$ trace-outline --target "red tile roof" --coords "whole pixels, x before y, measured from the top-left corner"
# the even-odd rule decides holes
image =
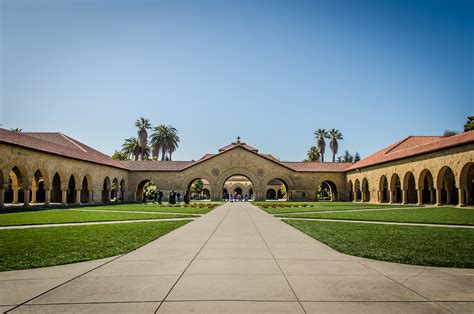
[[[0,128],[0,142],[19,146],[44,152],[72,158],[85,161],[106,165],[118,168],[127,169],[119,162],[112,159],[108,156],[92,148],[69,137],[61,133],[37,132],[13,132]]]
[[[255,148],[251,146],[246,144],[247,143],[232,143],[228,145],[219,149],[219,152],[224,152],[238,146],[245,148],[245,149],[253,152],[258,153],[258,149]]]
[[[296,171],[301,172],[344,172],[355,163],[332,162],[279,162],[282,164]]]
[[[410,157],[428,153],[461,145],[472,143],[474,143],[474,130],[449,137],[429,136],[410,136],[387,147],[363,159],[347,169],[348,170],[353,170],[387,162]]]
[[[153,161],[149,160],[143,161],[133,161],[127,160],[129,161],[119,161],[123,166],[132,171],[178,171],[182,170],[187,167],[197,163],[197,161]]]

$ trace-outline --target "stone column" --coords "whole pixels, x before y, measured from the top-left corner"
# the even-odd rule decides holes
[[[423,204],[422,199],[422,191],[424,190],[420,189],[417,189],[417,205],[420,206]]]
[[[467,206],[466,205],[465,192],[467,189],[460,188],[458,189],[459,197],[459,202],[458,206],[461,207]]]
[[[67,204],[67,190],[65,189],[66,190],[61,190],[62,196],[61,201],[61,205],[66,206]]]
[[[354,192],[354,202],[357,202],[358,200],[358,192],[356,189]]]
[[[441,193],[440,189],[435,189],[436,191],[436,200],[435,204],[436,206],[440,206],[442,205],[441,202]]]
[[[18,199],[19,195],[19,187],[15,186],[17,187],[12,187],[13,193],[13,198],[12,202],[13,204],[17,204],[19,203]]]
[[[382,191],[378,191],[378,202],[381,203],[382,203],[383,193]]]
[[[4,189],[0,189],[0,208],[3,208],[4,206],[4,197],[5,191]]]
[[[402,204],[407,204],[408,198],[408,191],[406,190],[401,190],[402,192]]]
[[[51,195],[51,191],[49,190],[45,190],[45,206],[49,206],[50,204]]]
[[[31,192],[31,203],[35,203],[38,201],[36,200],[37,194],[37,189],[38,191],[37,187],[32,187]]]
[[[93,202],[93,190],[89,190],[88,193],[89,197],[88,195],[88,202]]]
[[[76,205],[80,205],[81,201],[80,203],[81,195],[81,190],[76,190],[76,198],[75,203]]]
[[[23,189],[24,195],[24,206],[26,207],[30,206],[30,197],[29,192],[31,191],[27,188],[25,188]]]
[[[389,204],[393,204],[394,202],[395,195],[395,191],[389,190]]]

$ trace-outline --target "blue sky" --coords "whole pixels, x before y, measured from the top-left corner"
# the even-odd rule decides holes
[[[175,160],[197,159],[206,152],[213,152],[241,136],[247,143],[284,160],[304,160],[308,148],[315,143],[313,132],[318,128],[338,128],[344,135],[339,154],[346,150],[359,152],[363,157],[408,135],[439,135],[446,129],[461,130],[467,115],[473,115],[473,49],[474,27],[473,4],[469,1],[289,1],[157,1],[1,0],[1,103],[0,122],[6,128],[19,127],[26,131],[60,131],[108,154],[120,148],[125,138],[136,135],[134,120],[145,115],[155,126],[162,123],[174,125],[180,132],[181,146],[173,156]]]

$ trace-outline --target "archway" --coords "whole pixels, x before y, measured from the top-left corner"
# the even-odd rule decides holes
[[[144,191],[147,191],[149,187],[155,186],[156,188],[156,184],[152,181],[148,179],[144,179],[146,180],[143,180],[138,184],[136,189],[135,192],[135,200],[139,201],[143,201],[143,195]]]
[[[288,198],[288,193],[287,195],[288,188],[288,184],[283,180],[279,178],[273,178],[267,182],[265,190],[266,190],[266,199],[269,200],[287,200]],[[269,191],[273,189],[273,192]]]
[[[121,179],[119,187],[120,187],[119,191],[120,193],[119,200],[122,201],[126,201],[127,197],[126,183],[124,179]]]
[[[108,202],[110,201],[111,191],[111,182],[109,178],[110,177],[106,177],[103,182],[102,197],[102,202]]]
[[[379,183],[379,202],[384,203],[390,202],[389,201],[389,190],[387,177],[384,175],[383,175],[380,180]]]
[[[266,200],[276,200],[277,197],[276,192],[274,189],[268,189],[266,192]]]
[[[364,178],[362,181],[362,187],[361,185],[362,193],[362,202],[369,202],[370,200],[370,191],[368,182],[367,178]]]
[[[82,181],[81,188],[80,202],[82,203],[86,203],[90,202],[90,185],[91,181],[88,177],[87,175],[85,176],[84,176]]]
[[[322,182],[318,188],[317,195],[317,199],[320,200],[325,200],[336,201],[338,200],[338,196],[337,187],[335,183],[329,180],[326,180]]]
[[[360,183],[358,179],[356,179],[354,185],[354,189],[355,197],[354,201],[361,201],[362,194],[361,192]]]
[[[434,204],[436,199],[436,190],[435,190],[433,177],[430,171],[426,169],[424,169],[420,174],[418,186],[422,189],[422,198],[421,203],[424,204]]]
[[[56,172],[53,177],[52,183],[51,196],[51,203],[62,203],[62,198],[61,183],[61,179],[59,173]]]
[[[14,166],[9,173],[9,184],[8,188],[5,192],[4,198],[6,203],[18,204],[24,202],[23,180],[23,176],[18,167]]]
[[[465,165],[461,171],[460,180],[461,194],[460,205],[474,205],[474,163],[470,162]]]
[[[39,170],[36,170],[33,177],[31,190],[30,193],[30,199],[32,203],[44,203],[46,199],[45,182],[42,172],[38,169]]]
[[[116,202],[118,201],[119,192],[120,188],[120,186],[119,182],[117,178],[114,178],[112,181],[110,197],[110,200]]]
[[[446,166],[439,171],[438,178],[438,190],[440,194],[439,196],[439,204],[458,204],[458,190],[455,183],[455,177],[453,172],[451,168]]]
[[[69,203],[75,203],[76,201],[76,181],[74,177],[74,175],[71,175],[68,182],[68,185],[66,197],[66,202]]]
[[[393,174],[391,180],[391,184],[390,188],[391,194],[391,203],[402,203],[402,194],[400,178],[399,178],[398,174]]]
[[[415,204],[419,203],[418,202],[418,198],[416,186],[416,183],[414,175],[411,171],[410,171],[405,174],[403,187],[404,199],[404,203]]]
[[[348,186],[349,184],[348,200],[352,202],[353,200],[354,202],[354,186],[352,181],[350,180],[349,179]]]
[[[247,176],[238,174],[237,175],[233,175],[227,178],[223,184],[222,191],[227,190],[228,192],[227,198],[224,194],[224,200],[233,200],[231,199],[240,200],[249,200],[253,198],[253,190],[254,186],[251,180]]]
[[[211,192],[212,190],[209,181],[203,178],[195,178],[188,184],[187,191],[189,191],[190,195],[190,200],[210,200],[211,196]]]

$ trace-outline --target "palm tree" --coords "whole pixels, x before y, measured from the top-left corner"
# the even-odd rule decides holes
[[[141,160],[144,160],[145,154],[145,152],[147,148],[148,136],[147,129],[151,129],[151,125],[148,119],[141,117],[139,118],[141,119],[137,119],[134,126],[138,127],[138,133],[137,131],[138,136],[139,152],[139,156]]]
[[[307,160],[311,162],[319,161],[321,155],[319,152],[318,148],[315,146],[311,146],[307,153]]]
[[[177,129],[170,125],[166,125],[162,124],[157,127],[153,128],[153,133],[151,137],[151,143],[153,150],[153,155],[158,157],[161,150],[161,160],[163,161],[167,159],[172,161],[172,155],[174,151],[178,148],[180,140]],[[169,154],[169,157],[166,155]]]
[[[329,138],[331,139],[330,144],[330,148],[333,154],[333,162],[335,162],[337,151],[338,153],[338,140],[343,140],[343,135],[339,130],[332,128],[334,129],[329,130],[328,135],[329,133]]]
[[[139,144],[137,138],[133,137],[131,137],[127,139],[126,138],[124,143],[122,146],[122,153],[126,154],[130,160],[131,159],[138,160],[140,152],[140,149]]]
[[[317,129],[314,134],[316,135],[317,142],[317,146],[319,151],[321,155],[321,161],[324,162],[324,156],[326,143],[325,142],[325,138],[329,137],[328,136],[328,132],[324,129]]]

